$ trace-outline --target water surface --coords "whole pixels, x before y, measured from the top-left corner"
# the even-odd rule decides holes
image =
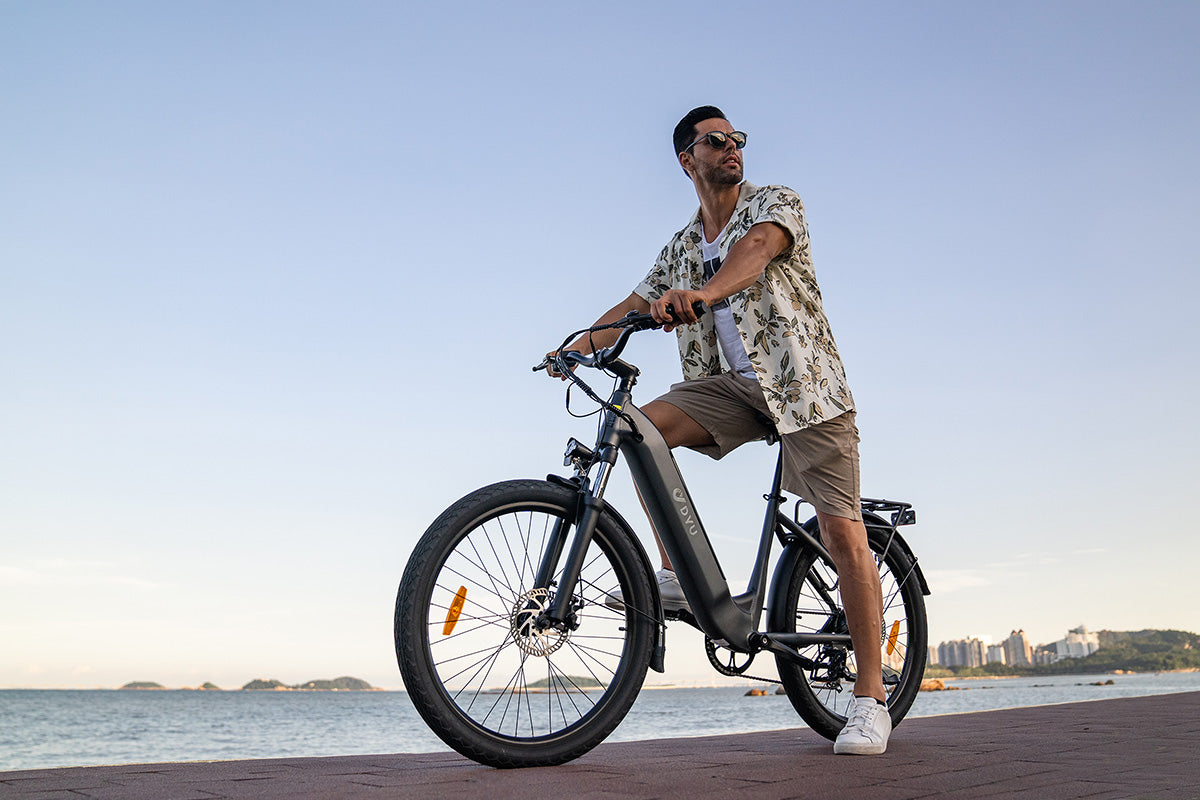
[[[0,770],[107,764],[442,751],[448,750],[424,724],[403,692],[260,692],[0,690]],[[803,725],[785,696],[745,697],[746,687],[645,689],[610,742],[794,728]],[[921,693],[909,716],[923,716],[1108,698],[1200,690],[1200,672],[1131,675],[1065,676],[1011,679],[947,680],[959,690]],[[1111,679],[1114,685],[1089,685]]]

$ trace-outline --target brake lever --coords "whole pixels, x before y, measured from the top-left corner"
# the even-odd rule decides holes
[[[595,354],[589,356],[573,350],[568,350],[560,357],[565,361],[574,361],[576,365],[588,365],[589,361],[594,360]],[[536,372],[542,371],[549,367],[556,367],[557,360],[546,356],[541,363],[531,368],[531,371]]]

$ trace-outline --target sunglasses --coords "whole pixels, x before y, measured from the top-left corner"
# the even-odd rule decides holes
[[[714,131],[705,134],[688,146],[685,151],[690,150],[702,141],[707,141],[708,144],[715,149],[723,149],[727,142],[732,142],[737,150],[745,147],[747,140],[747,134],[739,131],[734,131],[727,134],[719,131]]]

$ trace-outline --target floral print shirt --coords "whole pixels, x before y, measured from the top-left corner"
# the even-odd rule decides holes
[[[854,408],[844,369],[823,309],[811,258],[809,237],[802,203],[795,191],[783,186],[758,187],[743,181],[735,211],[719,243],[721,258],[755,223],[774,222],[789,232],[792,245],[768,264],[760,280],[728,298],[733,317],[779,433],[791,433],[835,417]],[[649,274],[633,291],[651,303],[671,288],[699,290],[705,283],[701,252],[702,226],[699,209],[689,222],[662,250]],[[710,312],[694,325],[676,327],[684,380],[691,380],[728,371]]]

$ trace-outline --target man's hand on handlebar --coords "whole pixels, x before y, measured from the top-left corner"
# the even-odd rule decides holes
[[[650,305],[650,313],[656,322],[663,325],[663,332],[669,332],[679,325],[689,325],[698,321],[697,309],[693,306],[697,303],[701,303],[701,311],[708,303],[702,291],[670,289]]]
[[[566,375],[560,373],[556,368],[556,357],[560,352],[565,353],[572,350],[568,347],[558,351],[558,350],[547,353],[543,362],[544,369],[549,376],[558,378],[561,380],[567,380]],[[577,364],[571,364],[570,367],[573,372]]]
[[[573,342],[547,354],[539,365],[533,366],[533,371],[544,371],[550,376],[566,380],[569,376],[558,369],[561,359],[572,374],[579,365],[604,368],[610,359],[618,358],[632,332],[657,328],[668,331],[681,324],[692,324],[707,311],[700,292],[671,290],[652,305],[646,304],[651,313],[632,311],[613,321],[602,322],[586,330]],[[691,300],[691,305],[683,306],[683,312],[677,313],[668,298]],[[661,312],[653,311],[661,305]]]

